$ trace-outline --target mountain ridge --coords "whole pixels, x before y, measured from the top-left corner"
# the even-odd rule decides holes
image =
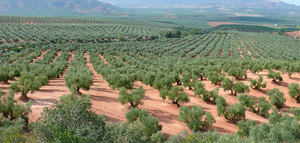
[[[18,14],[25,15],[29,14],[48,15],[58,15],[79,14],[100,14],[117,13],[121,11],[120,9],[108,3],[103,2],[96,0],[1,0],[0,3],[0,14]]]
[[[289,14],[300,15],[300,6],[289,4],[286,3],[279,0],[208,0],[210,1],[204,0],[171,0],[173,1],[167,0],[104,0],[104,1],[120,7],[129,8],[174,8],[197,9],[207,9],[209,8],[214,9],[212,8],[219,9],[227,9],[246,12],[253,11],[254,14],[256,10],[257,11],[263,13],[265,10],[265,13],[280,14]]]

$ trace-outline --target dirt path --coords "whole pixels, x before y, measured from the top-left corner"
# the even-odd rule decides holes
[[[252,59],[256,59],[252,56],[252,54],[247,47],[242,39],[240,37],[240,40],[242,44],[247,52],[251,57]]]
[[[43,58],[43,57],[46,52],[47,51],[42,51],[42,52],[41,56],[38,57],[32,60],[34,61],[31,63],[34,63],[39,60]]]
[[[48,107],[54,104],[54,102],[59,101],[59,98],[64,95],[66,94],[70,94],[71,93],[68,88],[65,84],[65,79],[63,78],[69,68],[69,66],[68,66],[63,75],[57,79],[50,80],[48,85],[41,87],[40,90],[32,94],[29,93],[28,96],[32,101],[32,105],[31,108],[32,112],[29,115],[29,121],[32,122],[36,121],[40,116],[43,111],[43,108]],[[70,63],[73,59],[74,61],[74,54],[72,54],[72,56],[68,61],[70,65]],[[25,103],[18,99],[19,95],[17,95],[16,98],[18,102]]]
[[[91,87],[89,91],[81,91],[85,94],[90,95],[91,99],[92,106],[92,110],[96,112],[98,114],[104,114],[113,122],[119,122],[126,121],[125,115],[128,110],[129,109],[125,106],[121,105],[121,104],[118,100],[118,92],[117,90],[113,90],[109,85],[102,77],[102,76],[97,74],[93,67],[92,63],[89,62],[89,54],[85,52],[85,57],[87,61],[87,65],[92,72],[93,70],[93,75],[94,83],[92,87]],[[101,59],[102,60],[105,58]]]

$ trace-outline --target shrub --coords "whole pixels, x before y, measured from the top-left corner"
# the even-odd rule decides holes
[[[212,125],[215,121],[215,120],[212,115],[208,112],[205,112],[202,107],[196,106],[187,107],[189,106],[184,106],[180,108],[179,118],[180,120],[181,121],[187,124],[190,129],[195,132],[200,131],[207,131]]]
[[[250,67],[250,71],[255,74],[255,73],[259,72],[263,70],[262,66],[259,65],[261,64],[254,64]]]
[[[228,78],[224,78],[222,83],[221,86],[223,87],[224,91],[230,90],[231,91],[231,95],[233,95],[233,91],[234,81]]]
[[[272,105],[273,105],[277,108],[280,109],[284,106],[286,99],[285,100],[284,95],[283,93],[278,90],[280,89],[274,88],[276,89],[269,90],[267,93],[267,94],[269,97],[269,99]]]
[[[262,142],[283,143],[281,142],[290,143],[299,142],[300,138],[300,125],[296,119],[288,116],[284,116],[280,118],[280,120],[276,124],[272,124],[262,123],[261,125],[252,127],[250,130],[250,138],[251,142]]]
[[[272,113],[269,115],[268,119],[269,123],[274,124],[278,123],[281,119],[282,115],[278,113],[278,110],[277,109],[273,109]]]
[[[144,90],[141,85],[139,88],[135,89],[132,90],[131,93],[128,93],[127,89],[123,88],[122,87],[119,91],[119,95],[120,95],[118,99],[121,103],[121,104],[130,103],[131,107],[135,108],[139,105],[143,103],[142,102],[141,99],[143,98],[145,94],[145,90]]]
[[[106,140],[105,133],[106,135],[106,121],[104,115],[96,115],[91,109],[91,104],[88,96],[83,95],[81,97],[74,95],[66,95],[61,97],[59,102],[54,103],[53,107],[46,107],[43,112],[40,119],[35,123],[34,128],[34,133],[38,136],[39,142],[102,142]]]
[[[239,136],[249,136],[249,133],[250,129],[256,125],[256,121],[252,120],[246,120],[248,121],[241,120],[243,121],[239,121],[237,124],[237,125],[239,129],[237,133]]]
[[[292,108],[290,109],[290,113],[294,114],[295,117],[299,120],[300,120],[300,107],[296,108]]]
[[[203,101],[207,102],[210,103],[208,102],[215,103],[217,98],[219,95],[218,94],[219,90],[218,86],[217,88],[213,89],[215,90],[209,91],[205,94],[203,96]]]
[[[152,117],[152,115],[145,110],[142,110],[137,108],[133,108],[127,112],[126,117],[128,123],[132,124],[136,122],[139,124],[140,124],[140,128],[141,128],[143,133],[150,137],[155,134],[159,131],[161,131],[162,127],[162,126],[159,125],[158,120],[157,118]]]
[[[233,123],[236,123],[241,120],[245,119],[245,107],[243,105],[235,103],[235,104],[229,107],[225,115],[225,118],[229,120]]]
[[[217,111],[219,116],[224,115],[225,115],[226,111],[227,104],[225,98],[221,96],[220,96],[216,99]]]
[[[10,86],[10,89],[16,93],[21,92],[21,99],[24,100],[28,100],[28,99],[27,95],[29,91],[32,93],[33,93],[38,90],[39,90],[39,88],[48,83],[48,79],[47,76],[43,75],[37,76],[34,74],[30,72],[24,71],[26,72],[22,72],[20,78],[19,76],[18,82],[14,83],[13,82]]]
[[[20,118],[24,120],[25,120],[26,125],[28,125],[28,115],[31,111],[30,106],[31,106],[31,102],[28,102],[26,105],[17,103],[18,102],[14,99],[14,95],[12,91],[5,95],[0,89],[0,115],[1,115],[5,118],[7,118],[11,120],[12,121]]]
[[[194,81],[196,78],[193,74],[189,73],[185,73],[182,75],[181,82],[182,82],[184,87],[189,87],[189,90],[192,90],[192,86],[193,88],[195,83],[194,82]]]
[[[259,115],[264,117],[268,117],[269,115],[268,111],[270,110],[271,106],[267,100],[266,101],[265,97],[262,97],[258,99],[258,113]]]
[[[207,93],[207,90],[205,88],[205,84],[204,84],[200,81],[196,82],[196,83],[194,87],[194,95],[199,96]]]
[[[178,107],[182,106],[180,105],[186,102],[189,102],[190,101],[188,95],[185,93],[183,88],[182,87],[174,86],[169,90],[167,89],[162,89],[164,90],[160,91],[160,95],[165,101],[166,97],[174,103],[172,104],[176,104]]]
[[[242,82],[236,82],[233,87],[234,93],[234,95],[237,95],[239,93],[245,93],[250,91],[248,85],[247,85]]]
[[[252,80],[254,79],[250,79],[251,85],[251,87],[255,88],[253,89],[261,90],[261,88],[265,88],[266,86],[266,82],[263,83],[263,77],[261,76],[259,76],[259,79],[254,80],[256,79]]]
[[[86,90],[86,91],[90,89],[90,85],[91,87],[93,84],[93,76],[92,78],[93,73],[89,70],[88,69],[87,67],[83,66],[71,66],[69,70],[65,76],[64,79],[65,77],[66,84],[71,91],[74,92],[76,91],[79,95],[80,93],[80,89]]]
[[[275,72],[272,70],[270,70],[267,76],[268,78],[272,78],[272,81],[277,84],[278,84],[278,82],[279,82],[283,81],[283,79],[280,74],[280,72]],[[278,81],[277,83],[277,79]]]
[[[237,79],[242,79],[243,77],[247,78],[246,70],[245,70],[240,67],[233,66],[235,67],[231,67],[228,71],[228,75],[235,77]]]
[[[298,83],[291,83],[289,87],[288,86],[289,92],[289,94],[292,98],[298,100],[296,101],[300,103],[300,87]]]
[[[11,70],[10,66],[2,66],[4,65],[0,66],[0,82],[5,82],[6,84],[9,80],[13,79],[13,76],[11,74]]]
[[[239,94],[241,95],[238,95],[237,99],[238,97],[238,99],[241,104],[242,105],[247,108],[249,108],[250,111],[255,112],[256,112],[255,109],[255,103],[256,105],[255,98],[252,96],[248,96],[244,94]]]

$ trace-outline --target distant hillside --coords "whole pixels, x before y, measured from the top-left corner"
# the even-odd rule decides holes
[[[248,13],[271,14],[285,14],[296,15],[300,14],[300,6],[293,5],[282,2],[279,0],[103,0],[103,1],[111,3],[117,6],[131,8],[183,8],[208,9],[217,11],[240,12]]]
[[[101,2],[97,0],[0,0],[0,14],[8,14],[12,15],[16,14],[29,15],[60,15],[89,14],[110,14],[120,12],[120,9],[107,3]]]

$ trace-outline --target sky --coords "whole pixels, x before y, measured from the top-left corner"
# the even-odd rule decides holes
[[[292,4],[299,5],[300,5],[300,0],[281,0],[281,1]]]

